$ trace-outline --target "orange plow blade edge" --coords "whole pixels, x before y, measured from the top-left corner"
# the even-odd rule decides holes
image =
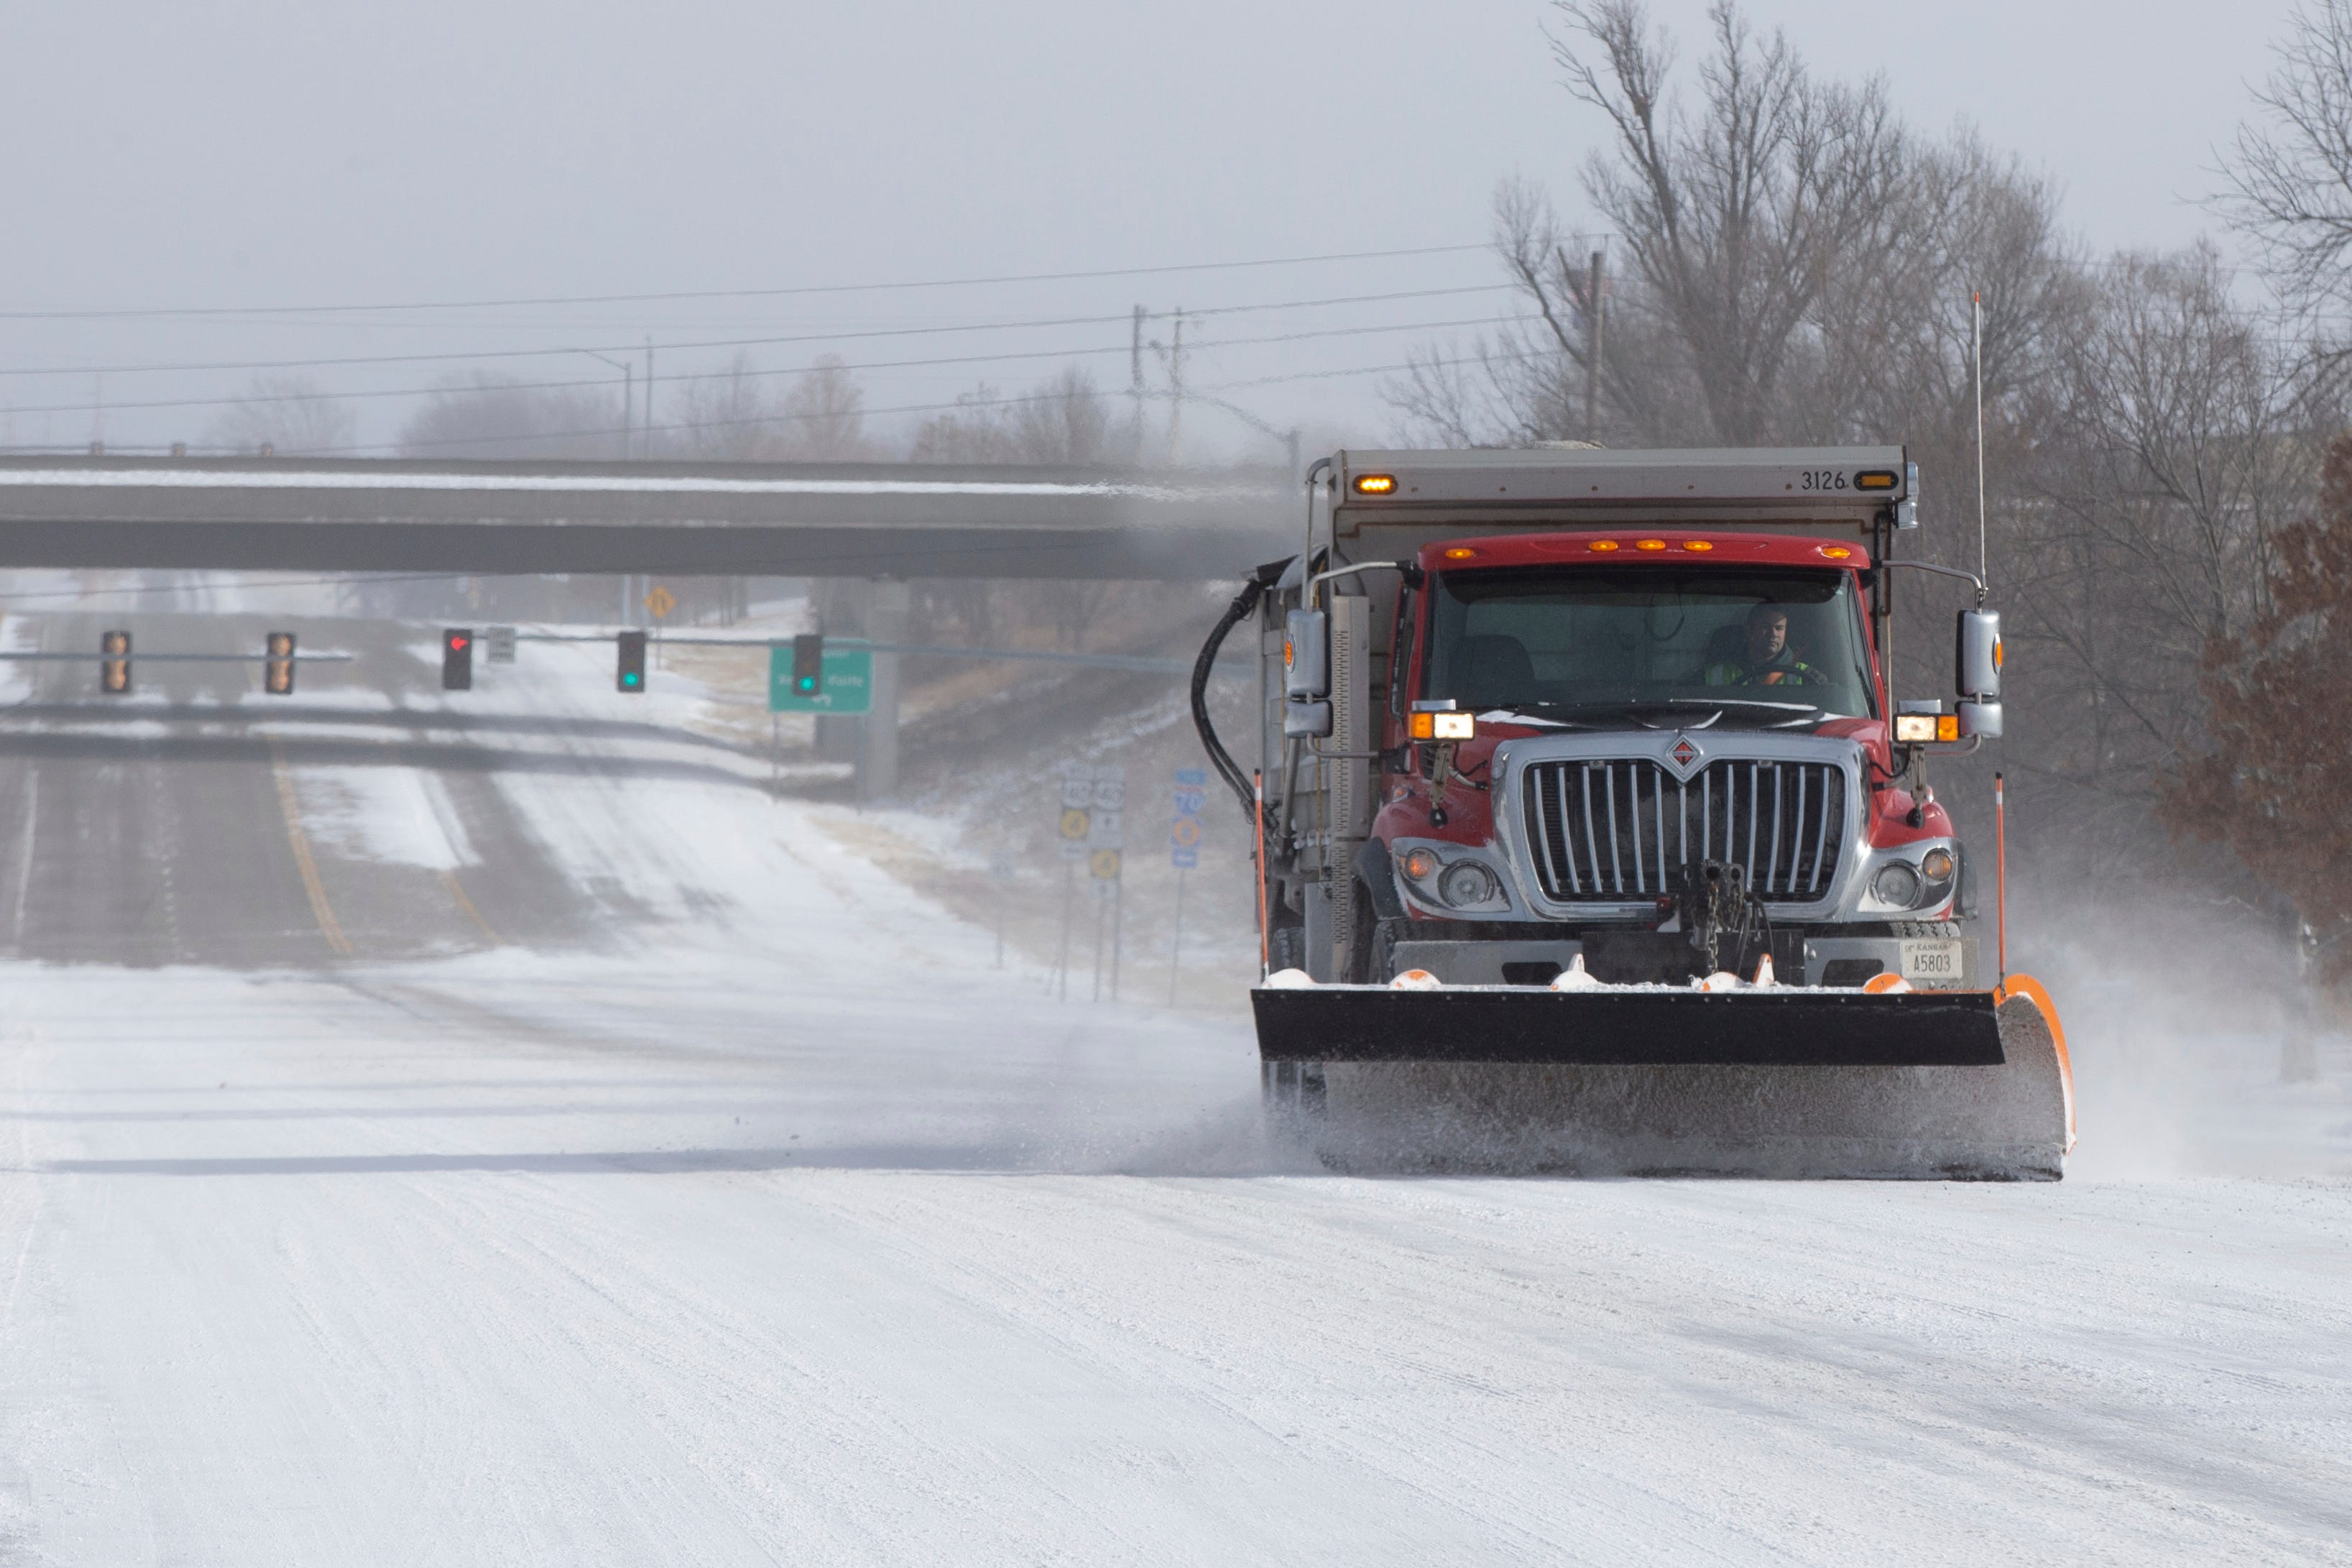
[[[1522,987],[1454,987],[1417,993],[1354,985],[1257,991],[1254,997],[1271,1103],[1327,1164],[1342,1169],[1554,1170],[1596,1174],[1678,1173],[1790,1177],[2058,1180],[2074,1140],[2073,1086],[2063,1032],[2045,988],[2017,975],[1991,992],[1874,994],[1782,989],[1710,994],[1643,987],[1563,994]]]

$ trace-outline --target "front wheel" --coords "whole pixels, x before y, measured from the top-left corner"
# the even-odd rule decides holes
[[[1354,927],[1351,936],[1349,970],[1343,979],[1353,984],[1385,984],[1395,975],[1395,949],[1406,921],[1402,919],[1377,916],[1369,888],[1360,881],[1356,887]]]

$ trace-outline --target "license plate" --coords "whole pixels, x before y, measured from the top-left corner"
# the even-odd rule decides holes
[[[1909,981],[1959,981],[1963,976],[1963,943],[1957,940],[1904,940],[1900,945],[1900,968],[1903,978]]]

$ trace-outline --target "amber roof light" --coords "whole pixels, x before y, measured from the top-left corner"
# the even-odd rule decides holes
[[[1353,482],[1355,491],[1364,495],[1388,495],[1395,490],[1397,482],[1393,476],[1383,474],[1364,474],[1357,477]]]
[[[1636,541],[1634,546],[1639,552],[1662,552],[1667,548],[1666,541],[1656,539],[1644,539]]]

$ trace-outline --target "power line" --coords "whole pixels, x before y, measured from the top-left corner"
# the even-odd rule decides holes
[[[232,317],[585,305],[793,297],[1139,277],[1453,254],[1490,249],[1490,244],[1481,243],[1239,260],[890,282],[801,286],[751,289],[704,290],[340,305],[99,309],[37,310],[0,310],[0,319],[19,321]]]
[[[546,348],[331,357],[289,360],[0,369],[0,375],[15,376],[152,374],[291,369],[553,357],[583,352],[583,348],[631,353],[643,352],[643,343],[609,343]],[[766,337],[665,342],[651,345],[660,352],[783,345],[927,336],[960,332],[1131,323],[1132,312],[1118,314],[809,333]],[[1215,316],[1495,292],[1517,288],[1513,283],[1494,284],[1188,310],[1187,316]]]
[[[426,395],[449,390],[445,384],[368,390],[308,392],[283,396],[260,395],[10,406],[5,412],[16,416],[256,405],[291,402],[336,402]],[[1210,341],[1194,347],[1207,349],[1281,343],[1328,338],[1504,324],[1524,320],[1517,314],[1329,329]],[[837,368],[847,373],[1128,354],[1130,345],[1120,343],[1095,347],[1024,351],[843,364]],[[794,376],[805,374],[805,367],[795,367],[675,373],[665,379],[671,383]],[[498,392],[569,390],[608,387],[610,376],[496,384]]]
[[[1301,381],[1397,373],[1423,367],[1434,368],[1541,357],[1553,351],[1538,349],[1526,352],[1496,353],[1282,374],[1213,384],[1193,389],[1201,393],[1216,393]],[[590,439],[625,434],[621,427],[599,427],[458,438],[420,443],[420,450],[460,447]],[[855,410],[859,417],[882,415],[946,412],[1016,405],[1041,400],[1038,393],[983,398],[967,395],[952,402],[891,405]],[[774,413],[725,419],[667,423],[651,427],[666,433],[793,424],[840,417],[838,411],[803,414]],[[283,456],[340,456],[400,450],[400,443],[373,443],[341,447],[310,448]],[[1172,395],[1155,390],[1146,395],[1162,400]]]

